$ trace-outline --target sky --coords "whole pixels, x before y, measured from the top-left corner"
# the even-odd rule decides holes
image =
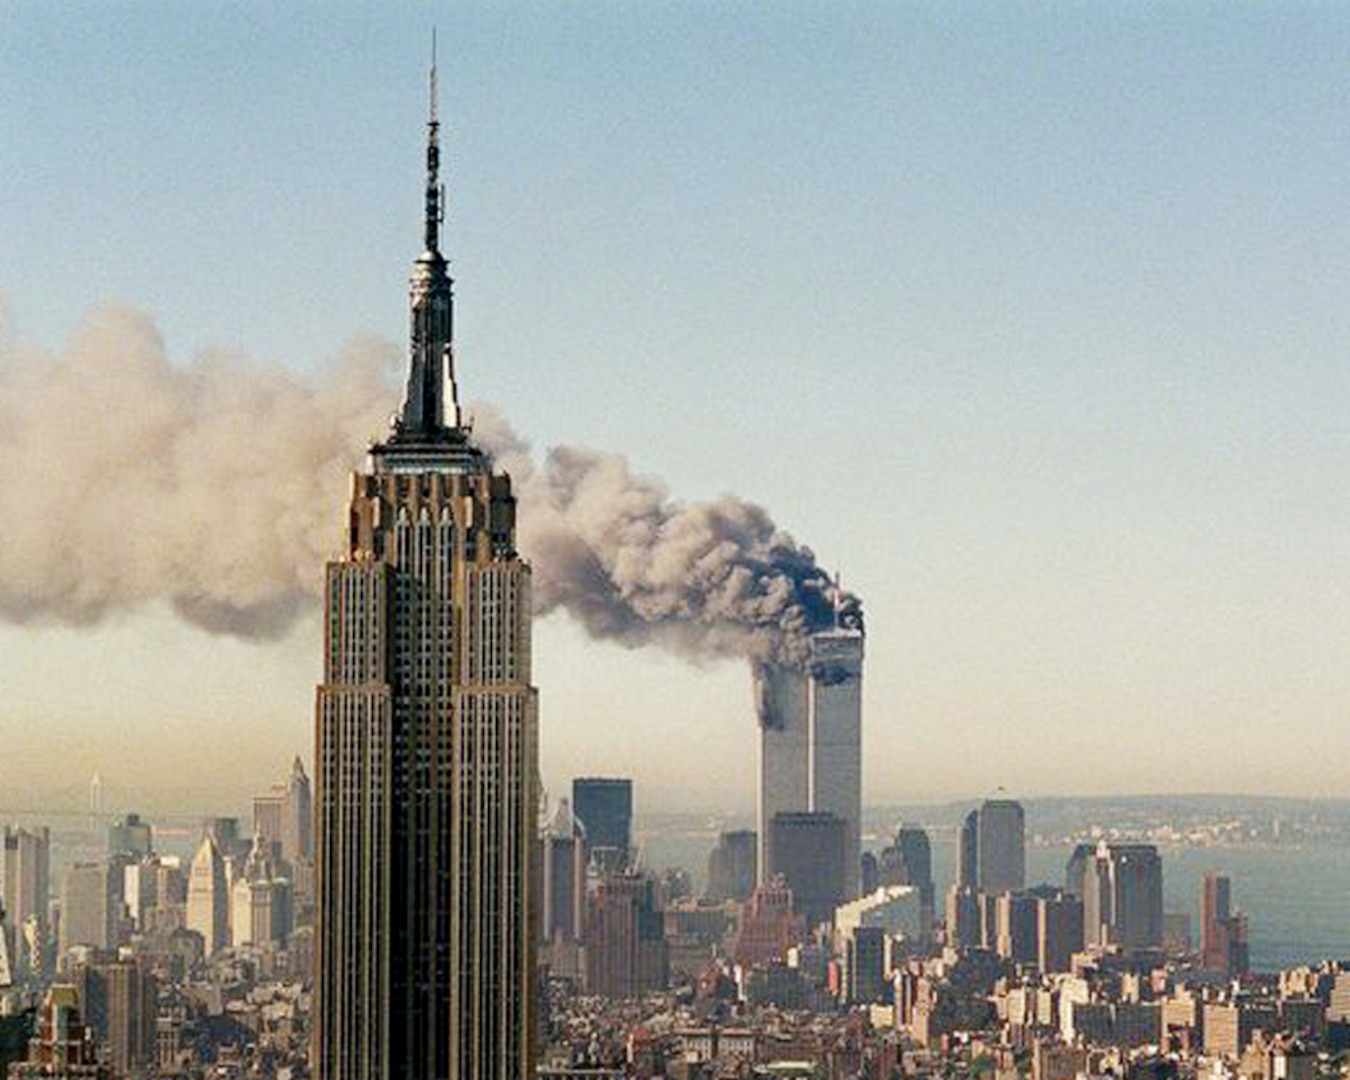
[[[863,598],[868,614],[864,725],[865,799],[870,803],[1012,794],[1227,791],[1339,796],[1350,735],[1350,322],[1348,318],[1350,10],[1334,4],[330,4],[5,3],[0,13],[0,343],[55,351],[104,304],[145,313],[181,367],[222,352],[311,374],[362,334],[402,345],[408,268],[418,249],[429,28],[437,25],[460,383],[469,399],[496,405],[537,449],[568,443],[619,452],[686,501],[733,493],[761,504]],[[316,616],[261,644],[207,633],[150,604],[80,628],[45,620],[0,623],[0,789],[81,782],[97,769],[110,783],[247,788],[282,779],[294,752],[310,758],[321,635]],[[594,643],[559,615],[535,626],[545,785],[559,793],[575,774],[632,775],[640,808],[750,806],[756,735],[746,668]]]

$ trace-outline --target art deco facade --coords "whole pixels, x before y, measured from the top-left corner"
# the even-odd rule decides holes
[[[372,448],[369,470],[353,476],[346,555],[327,567],[324,678],[316,699],[316,974],[315,1069],[318,1080],[513,1080],[532,1075],[536,863],[532,856],[537,800],[536,692],[530,684],[530,573],[515,551],[515,504],[509,480],[475,444],[460,417],[453,371],[451,282],[438,245],[441,212],[433,79],[433,110],[428,149],[426,248],[415,262],[411,285],[411,355],[406,397],[389,439]]]

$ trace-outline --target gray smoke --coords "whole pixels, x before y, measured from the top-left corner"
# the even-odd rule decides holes
[[[187,620],[211,631],[258,638],[278,636],[317,604],[323,562],[339,552],[341,508],[368,441],[383,434],[397,391],[398,348],[370,338],[355,340],[332,365],[312,375],[249,365],[235,355],[209,353],[187,368],[170,364],[159,332],[145,315],[105,308],[78,329],[61,355],[0,341],[0,515],[0,619],[87,625],[161,601]],[[484,406],[476,410],[477,437],[512,474],[520,502],[520,550],[533,563],[537,612],[565,609],[593,636],[634,647],[656,644],[697,660],[730,655],[801,662],[807,633],[834,621],[831,584],[809,550],[778,528],[765,509],[729,496],[705,503],[675,503],[660,482],[633,475],[623,456],[567,447],[553,448],[539,462],[499,415]],[[843,603],[850,624],[862,618],[856,597]]]

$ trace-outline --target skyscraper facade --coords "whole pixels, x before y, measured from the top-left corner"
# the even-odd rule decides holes
[[[848,876],[846,864],[847,827],[845,822],[833,814],[818,812],[778,813],[770,824],[769,854],[776,871],[792,891],[797,912],[805,916],[810,927],[832,922],[835,909],[848,898]]]
[[[1015,800],[995,799],[981,803],[978,814],[977,869],[979,887],[988,894],[1022,890],[1025,886],[1025,824],[1023,808]]]
[[[425,244],[412,272],[410,367],[405,398],[388,439],[371,448],[369,468],[353,477],[345,554],[326,573],[324,680],[316,695],[316,994],[314,1065],[318,1080],[515,1080],[533,1074],[533,1033],[537,799],[536,692],[530,682],[530,573],[515,549],[515,505],[510,480],[475,443],[460,413],[452,353],[452,284],[439,245],[442,203],[433,69],[432,113],[428,131]]]
[[[0,890],[9,938],[11,963],[21,972],[40,965],[41,957],[34,957],[27,941],[43,942],[47,939],[48,908],[50,896],[50,833],[46,827],[31,829],[6,827],[0,845]]]
[[[1112,843],[1101,841],[1094,858],[1085,868],[1083,899],[1085,945],[1118,945],[1127,950],[1155,949],[1161,947],[1163,939],[1163,889],[1161,860],[1155,846],[1146,844]]]
[[[575,778],[572,787],[572,809],[585,831],[587,846],[593,857],[598,853],[607,853],[602,860],[615,872],[626,868],[630,856],[632,843],[633,791],[630,778]]]
[[[755,676],[760,733],[757,803],[758,872],[760,885],[770,883],[778,871],[772,865],[770,846],[770,826],[777,814],[804,812],[810,810],[810,689],[806,672],[798,667],[778,664],[764,664],[756,667]]]
[[[229,917],[229,882],[225,859],[212,835],[207,834],[203,838],[193,859],[189,873],[186,915],[186,927],[202,936],[204,953],[208,957],[230,944]]]
[[[865,636],[860,626],[838,624],[811,635],[809,661],[803,666],[779,663],[757,664],[755,675],[760,734],[757,804],[759,882],[768,883],[780,871],[773,866],[769,832],[776,815],[812,812],[831,814],[845,824],[845,900],[858,895],[861,878],[861,683]]]
[[[860,889],[861,825],[861,689],[864,637],[861,630],[841,626],[811,636],[812,731],[811,748],[811,810],[835,815],[845,823],[846,899],[857,895]]]

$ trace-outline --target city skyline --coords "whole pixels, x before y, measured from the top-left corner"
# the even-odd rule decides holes
[[[864,598],[869,616],[863,801],[1012,792],[1199,790],[1339,793],[1335,744],[1310,763],[1300,746],[1346,713],[1348,622],[1334,601],[1350,572],[1336,542],[1349,524],[1336,479],[1350,455],[1338,418],[1349,396],[1339,289],[1349,272],[1331,99],[1345,78],[1331,61],[1350,24],[1337,14],[1151,10],[1151,19],[1080,11],[1065,24],[993,18],[861,7],[856,26],[796,7],[772,18],[535,14],[510,40],[501,17],[475,7],[441,29],[449,126],[450,251],[465,302],[464,357],[536,452],[559,442],[616,451],[690,501],[732,492],[762,505]],[[20,343],[53,349],[100,303],[116,299],[150,315],[176,369],[208,349],[234,350],[307,376],[356,333],[398,343],[408,203],[397,198],[419,150],[397,121],[420,103],[425,32],[348,8],[322,28],[260,11],[261,29],[220,12],[155,19],[134,12],[56,28],[17,8],[0,17],[0,85],[15,120],[0,135],[0,157],[33,162],[0,206],[0,350],[8,364]],[[149,603],[81,629],[9,622],[0,627],[0,727],[14,739],[12,786],[60,768],[125,784],[220,775],[212,724],[231,724],[240,776],[307,749],[318,615],[263,643],[205,634]],[[556,614],[538,624],[536,680],[550,705],[542,756],[550,793],[589,773],[635,777],[640,798],[739,797],[758,737],[744,662],[698,666],[666,653],[596,643]],[[369,72],[328,64],[364,34]],[[646,59],[651,70],[626,104],[607,94]],[[143,57],[132,82],[110,60],[118,46]],[[688,78],[717,37],[706,83]],[[50,177],[81,176],[82,200]],[[781,467],[803,443],[809,468]],[[1159,745],[1186,768],[1159,770]],[[58,86],[63,68],[88,78]]]

